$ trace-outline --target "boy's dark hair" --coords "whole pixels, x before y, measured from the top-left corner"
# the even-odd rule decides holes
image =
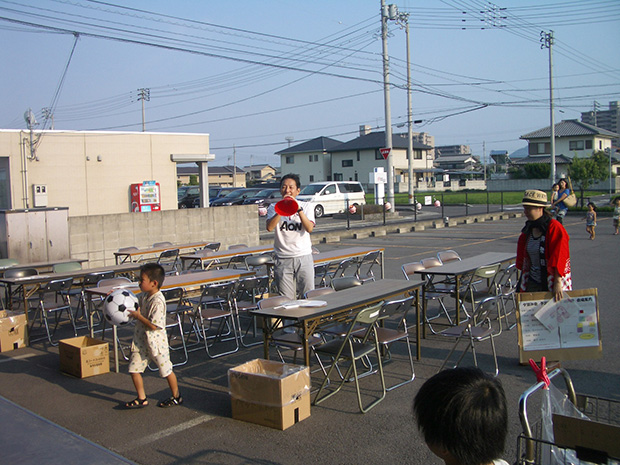
[[[160,264],[156,263],[147,263],[142,265],[140,269],[140,274],[144,274],[152,281],[156,281],[158,284],[158,289],[161,289],[164,281],[165,275],[165,270]]]
[[[425,382],[416,395],[413,408],[418,427],[426,443],[449,452],[461,465],[478,465],[491,463],[503,453],[507,431],[507,408],[505,394],[499,381],[475,367],[467,367],[442,371]]]
[[[297,188],[301,188],[301,184],[300,180],[299,175],[291,173],[285,175],[281,178],[280,185],[281,188],[283,184],[286,179],[292,179],[296,184]]]

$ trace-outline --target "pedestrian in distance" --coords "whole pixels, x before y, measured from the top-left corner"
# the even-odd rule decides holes
[[[613,225],[615,230],[614,235],[618,235],[619,234],[620,222],[620,197],[616,197],[613,201],[614,206],[613,219]]]
[[[508,418],[506,397],[502,386],[498,379],[486,374],[476,367],[460,367],[439,372],[422,385],[415,398],[413,408],[418,428],[425,442],[431,451],[448,465],[509,465],[499,457],[503,454],[508,428]]]
[[[589,202],[587,205],[588,210],[584,219],[586,222],[586,230],[590,235],[590,240],[595,240],[595,228],[597,224],[597,218],[596,207],[593,202]]]
[[[555,219],[558,212],[558,208],[557,206],[553,206],[556,200],[558,199],[559,185],[558,183],[554,183],[552,186],[551,201],[552,207],[550,210],[551,216]]]
[[[556,220],[563,224],[563,219],[568,211],[568,206],[564,204],[564,200],[570,195],[570,190],[567,183],[566,179],[563,178],[558,181],[559,191],[558,189],[557,200],[553,201],[551,206],[557,208]]]
[[[160,289],[164,281],[165,272],[162,266],[156,263],[147,263],[141,267],[139,285],[141,292],[138,297],[139,307],[137,311],[129,311],[130,316],[136,320],[131,349],[129,368],[133,383],[137,393],[137,398],[125,404],[125,408],[132,409],[142,408],[148,405],[142,374],[150,361],[154,361],[159,369],[160,376],[167,379],[172,396],[158,404],[159,407],[170,407],[182,404],[183,400],[179,391],[177,379],[172,369],[172,364],[170,360],[168,340],[165,327],[166,315],[166,301]]]
[[[569,243],[569,236],[561,223],[553,218],[546,209],[549,205],[546,192],[537,190],[526,190],[522,203],[527,220],[518,240],[516,266],[521,272],[518,288],[519,292],[551,292],[556,300],[561,300],[563,296],[563,291],[572,290],[572,286]]]
[[[315,225],[314,211],[311,205],[306,202],[299,202],[297,211],[284,216],[276,212],[276,204],[272,203],[268,209],[266,227],[267,231],[275,231],[274,244],[275,259],[274,274],[278,293],[293,300],[303,297],[307,291],[314,289],[314,262],[312,254],[312,244],[310,235]],[[283,199],[295,199],[301,190],[300,180],[298,174],[287,174],[282,177],[280,185],[280,192]]]

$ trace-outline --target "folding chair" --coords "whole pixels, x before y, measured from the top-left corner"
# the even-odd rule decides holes
[[[410,345],[409,332],[407,324],[407,316],[412,307],[414,297],[411,296],[404,299],[386,302],[381,307],[378,319],[380,325],[376,328],[378,343],[384,347],[384,363],[391,361],[391,356],[390,347],[393,343],[401,341],[406,344],[411,370],[411,377],[386,389],[387,392],[411,382],[415,379],[414,362]]]
[[[169,247],[173,245],[172,242],[167,241],[163,241],[161,242],[156,242],[152,244],[152,248],[156,248]]]
[[[373,268],[381,265],[380,258],[381,251],[372,251],[363,256],[360,260],[356,271],[355,276],[363,282],[370,281],[375,281],[375,277],[374,275]]]
[[[203,247],[203,250],[212,250],[210,251],[215,252],[219,251],[221,244],[220,242],[210,242]]]
[[[281,350],[293,350],[293,363],[296,363],[297,354],[303,350],[303,342],[301,336],[296,332],[288,332],[280,331],[272,335],[272,342],[281,361],[285,361]],[[275,296],[260,300],[257,306],[261,309],[277,307],[291,300],[285,296]],[[322,361],[316,352],[314,348],[324,342],[322,339],[312,334],[308,340],[308,345],[310,349],[314,354],[319,364],[321,371],[326,375],[326,371]]]
[[[495,377],[499,372],[497,357],[494,341],[495,333],[491,325],[490,315],[497,311],[499,296],[488,297],[478,302],[476,309],[469,320],[457,326],[451,327],[441,331],[440,335],[447,337],[453,337],[457,340],[438,371],[443,370],[462,339],[467,340],[467,345],[453,367],[457,367],[463,359],[469,349],[471,349],[475,366],[478,366],[475,344],[486,340],[490,340],[495,367]]]
[[[77,337],[77,332],[70,300],[66,291],[71,288],[73,281],[72,277],[50,281],[41,287],[38,292],[38,303],[31,321],[29,328],[30,342],[35,342],[40,340],[47,339],[51,345],[55,346],[59,343],[53,341],[53,337],[60,323],[62,313],[66,312],[73,329],[73,335]],[[45,327],[46,336],[36,339],[32,339],[33,327],[38,322],[40,327]],[[54,327],[51,332],[49,318],[54,314]]]
[[[360,310],[352,320],[346,335],[343,339],[337,338],[315,348],[317,354],[327,355],[332,359],[332,363],[314,399],[313,404],[317,405],[340,391],[346,381],[352,377],[355,383],[358,403],[361,412],[365,413],[384,399],[386,394],[386,387],[384,377],[379,343],[377,338],[376,325],[383,304],[381,303]],[[376,354],[381,387],[381,394],[367,406],[363,406],[361,395],[357,365],[357,361],[374,353]],[[330,382],[330,376],[341,362],[349,362],[350,364],[344,376],[342,376],[338,385],[334,390],[322,395],[323,392]],[[354,329],[363,324],[367,328],[361,340],[353,335]]]
[[[62,263],[54,264],[52,267],[52,272],[55,273],[63,273],[75,271],[82,270],[82,266],[80,262],[65,262],[67,263]]]
[[[469,319],[470,313],[465,306],[465,302],[471,303],[471,311],[473,312],[477,303],[486,297],[499,295],[496,281],[501,265],[498,263],[489,265],[481,266],[465,278],[463,285],[460,290],[460,300],[459,304]],[[484,284],[485,279],[488,284]]]
[[[516,326],[516,317],[514,322],[511,326],[508,321],[508,316],[516,312],[517,305],[516,302],[516,296],[518,281],[518,274],[519,272],[515,264],[511,264],[507,268],[500,272],[499,278],[497,281],[497,288],[501,301],[500,309],[502,314],[498,315],[501,330],[501,321],[505,320],[508,331]],[[506,302],[508,301],[512,302],[512,308],[510,312],[508,312]]]
[[[425,300],[434,300],[438,302],[439,306],[437,313],[429,316],[427,308],[424,317],[424,322],[433,334],[437,334],[439,332],[433,328],[431,321],[444,317],[448,325],[453,325],[452,319],[443,301],[443,299],[449,295],[447,292],[437,292],[429,275],[422,275],[416,272],[425,270],[424,265],[420,262],[413,262],[402,265],[402,270],[404,275],[407,280],[411,280],[416,277],[420,277],[421,280],[426,281],[424,293]]]
[[[440,261],[443,264],[448,263],[452,261],[461,261],[461,257],[460,256],[456,251],[452,250],[447,250],[439,252],[438,251],[437,257]]]
[[[179,362],[174,362],[173,366],[185,365],[188,361],[188,353],[185,340],[185,333],[184,328],[185,316],[189,314],[193,316],[194,308],[185,298],[185,290],[181,288],[170,289],[162,290],[166,303],[166,329],[171,353],[181,350],[185,357]],[[176,338],[182,343],[180,347],[172,345]],[[173,330],[178,330],[178,337],[174,334]],[[194,328],[192,324],[190,331]]]
[[[351,276],[355,276],[355,272],[357,271],[357,260],[350,258],[340,261],[336,266],[328,266],[324,273],[324,277],[321,281],[320,286],[325,286],[331,283],[332,280],[347,276],[348,269],[352,270]]]
[[[84,319],[85,321],[85,327],[90,330],[91,325],[90,322],[90,316],[88,313],[87,304],[86,289],[96,286],[102,279],[110,279],[114,277],[114,271],[108,271],[104,272],[97,272],[88,274],[83,277],[80,289],[79,288],[77,293],[72,295],[77,296],[78,300],[75,313],[75,320]],[[84,327],[78,327],[79,330]]]
[[[23,285],[18,286],[14,289],[12,289],[10,295],[8,289],[9,289],[8,284],[5,288],[5,301],[6,305],[14,309],[18,308],[24,300],[24,292],[25,290]],[[9,268],[4,273],[4,278],[22,278],[39,275],[37,269],[33,268]]]
[[[157,263],[163,267],[166,275],[171,275],[178,274],[179,268],[179,249],[169,249],[162,252],[157,259]]]
[[[248,269],[248,267],[246,263],[246,259],[252,256],[251,254],[238,254],[240,255],[235,255],[230,258],[227,265],[227,268],[232,269]]]
[[[97,282],[97,287],[122,286],[131,285],[132,281],[128,278],[119,276],[118,277],[108,278],[103,278]],[[123,345],[117,331],[116,343],[121,352],[121,354],[125,360],[130,359],[126,353],[126,350],[129,350],[129,346],[123,346]],[[99,318],[102,323],[102,326],[100,330],[95,331],[91,329],[92,333],[101,333],[101,337],[104,341],[107,328],[107,320],[100,316]],[[89,319],[92,319],[94,313],[102,312],[100,307],[103,302],[103,298],[98,302],[100,303],[89,310]],[[126,325],[122,328],[126,328],[130,325]],[[113,329],[111,326],[109,329]]]
[[[332,287],[319,287],[321,288],[317,288],[307,291],[304,297],[306,299],[314,299],[318,297],[336,292],[336,290]]]
[[[233,298],[233,294],[235,286],[235,282],[227,282],[227,283],[203,285],[200,299],[195,308],[194,322],[195,321],[200,323],[200,331],[208,357],[215,358],[234,353],[239,350],[239,343],[235,321]],[[220,352],[213,353],[212,349],[218,342],[221,343],[233,340],[234,343],[232,349],[225,349]]]
[[[336,291],[347,289],[353,287],[363,285],[363,282],[356,277],[352,276],[345,276],[347,277],[342,277],[331,280],[331,287]]]
[[[254,277],[243,278],[236,282],[233,298],[236,312],[237,324],[239,339],[241,343],[244,347],[249,347],[261,344],[262,340],[256,341],[252,343],[246,343],[245,340],[251,330],[254,338],[257,334],[256,316],[250,315],[250,311],[254,310],[258,308],[258,302],[269,289],[269,276],[252,276]],[[243,316],[249,321],[244,332],[243,327],[241,320]]]

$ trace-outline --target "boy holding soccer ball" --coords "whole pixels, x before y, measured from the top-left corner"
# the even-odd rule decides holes
[[[132,409],[141,408],[148,405],[142,375],[150,359],[156,363],[160,371],[160,376],[166,378],[173,396],[159,403],[158,407],[170,407],[182,404],[183,400],[180,395],[176,376],[173,372],[169,354],[168,340],[165,328],[166,310],[165,298],[160,290],[164,280],[165,272],[162,266],[156,263],[147,263],[141,267],[139,285],[142,292],[138,297],[139,307],[138,311],[129,311],[130,316],[137,320],[135,327],[131,350],[129,369],[137,394],[137,398],[125,404],[125,408]]]

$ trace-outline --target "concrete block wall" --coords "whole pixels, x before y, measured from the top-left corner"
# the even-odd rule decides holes
[[[89,260],[83,267],[95,267],[115,264],[114,253],[120,248],[133,246],[146,249],[156,242],[167,241],[180,244],[198,241],[221,242],[221,251],[233,244],[242,243],[252,246],[259,244],[259,229],[263,222],[259,218],[256,205],[172,210],[144,213],[131,213],[69,217],[69,242],[71,257]]]

